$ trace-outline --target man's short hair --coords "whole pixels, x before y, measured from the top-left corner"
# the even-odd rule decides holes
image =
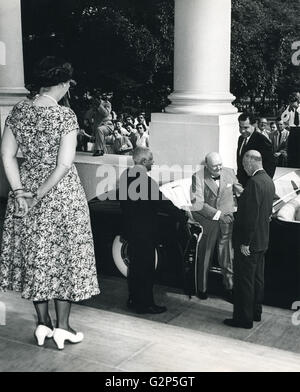
[[[256,123],[256,119],[251,113],[243,112],[243,114],[242,112],[238,118],[238,121],[247,121],[248,118],[251,125],[252,125]]]

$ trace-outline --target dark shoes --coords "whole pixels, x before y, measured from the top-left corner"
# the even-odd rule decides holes
[[[227,326],[237,328],[252,329],[253,327],[253,323],[249,322],[244,322],[233,319],[225,319],[223,323]]]
[[[104,155],[104,151],[100,150],[96,150],[93,154],[93,156],[103,156]]]
[[[127,302],[127,306],[130,310],[134,311],[138,314],[159,314],[167,311],[167,308],[164,306],[159,306],[155,304],[143,307],[137,306],[133,303],[133,301],[129,299]]]
[[[258,316],[255,316],[253,320],[256,322],[261,322],[261,315],[256,315]]]
[[[199,291],[197,293],[197,297],[200,299],[204,300],[208,299],[208,297],[207,292],[203,292]]]

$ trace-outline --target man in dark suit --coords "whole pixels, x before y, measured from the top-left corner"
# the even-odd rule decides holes
[[[252,115],[243,113],[239,117],[239,127],[241,135],[238,140],[237,157],[237,177],[240,183],[245,186],[249,178],[244,168],[242,163],[244,154],[250,150],[254,150],[259,151],[262,157],[263,168],[272,179],[275,173],[276,165],[275,159],[273,153],[272,145],[271,141],[262,134],[256,131],[255,130],[255,124],[256,122]]]
[[[253,321],[261,321],[262,305],[264,293],[264,255],[268,247],[269,239],[269,225],[275,193],[275,187],[273,182],[263,169],[261,154],[257,151],[251,151],[246,152],[243,159],[243,163],[245,170],[250,178],[239,200],[237,214],[234,225],[233,237],[234,251],[234,306],[233,319],[227,319],[223,322],[229,326],[250,329],[253,327]]]
[[[164,211],[174,216],[177,221],[185,223],[187,219],[184,212],[178,209],[168,200],[166,200],[160,191],[157,184],[147,173],[150,171],[154,161],[152,152],[147,148],[141,147],[137,147],[133,153],[134,166],[124,171],[120,177],[119,186],[119,198],[124,220],[124,234],[129,243],[130,262],[128,276],[129,299],[127,304],[129,308],[139,313],[150,313],[155,314],[164,312],[167,310],[165,306],[159,306],[155,304],[153,296],[153,291],[155,271],[155,249],[157,241],[158,225],[158,211]]]

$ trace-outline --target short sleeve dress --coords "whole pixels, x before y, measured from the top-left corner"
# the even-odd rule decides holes
[[[64,300],[75,302],[87,299],[94,295],[99,294],[99,289],[96,268],[93,239],[91,229],[89,211],[85,193],[74,164],[68,172],[29,212],[24,218],[15,218],[13,194],[9,193],[7,209],[4,224],[0,258],[0,292],[8,289],[22,292],[22,297],[34,301],[45,301],[53,299]],[[35,192],[55,169],[60,143],[62,136],[78,128],[76,116],[70,108],[60,106],[42,107],[35,106],[31,101],[25,100],[16,105],[7,118],[6,123],[13,133],[24,158],[20,168],[21,183],[25,190]]]

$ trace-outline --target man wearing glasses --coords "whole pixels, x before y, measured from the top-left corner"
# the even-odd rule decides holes
[[[267,129],[268,123],[267,119],[265,118],[259,118],[258,122],[258,126],[256,130],[267,138],[270,139],[270,135]]]

